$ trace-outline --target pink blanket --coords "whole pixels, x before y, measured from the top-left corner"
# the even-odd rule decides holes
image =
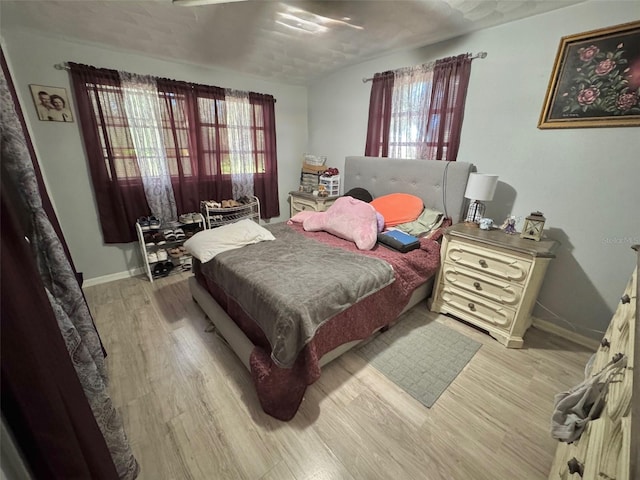
[[[236,302],[213,282],[204,277],[198,268],[195,269],[196,277],[209,291],[213,297],[245,333],[255,346],[250,358],[251,372],[263,410],[274,417],[285,421],[293,418],[303,398],[306,387],[316,381],[321,373],[319,361],[324,354],[345,343],[366,338],[378,329],[394,321],[407,304],[413,291],[434,275],[440,265],[440,245],[434,240],[420,239],[421,248],[404,254],[376,245],[372,250],[360,251],[354,243],[339,238],[325,232],[305,232],[300,224],[294,224],[290,227],[305,236],[335,247],[383,259],[393,266],[396,277],[395,282],[332,318],[321,326],[314,337],[301,352],[292,368],[287,369],[276,366],[271,359],[269,343],[261,330]]]

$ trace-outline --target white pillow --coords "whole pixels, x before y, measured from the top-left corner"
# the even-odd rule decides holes
[[[275,240],[275,237],[269,231],[250,219],[245,219],[234,223],[225,225],[212,229],[200,231],[194,235],[183,244],[188,252],[203,263],[207,262],[213,258],[218,254],[228,250],[235,249],[248,245],[268,240]]]

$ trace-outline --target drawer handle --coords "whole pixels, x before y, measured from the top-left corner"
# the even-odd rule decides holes
[[[601,341],[600,343],[603,348],[607,348],[611,345],[609,341],[605,336]]]
[[[481,267],[486,268],[488,267],[487,263],[484,259],[480,259],[482,260],[479,260],[479,263]]]
[[[630,303],[630,299],[629,295],[625,294],[621,297],[621,301],[623,304],[627,304]]]
[[[307,206],[306,208],[306,205],[302,205],[301,208],[301,210],[306,210]]]
[[[584,465],[578,461],[575,457],[573,457],[567,462],[568,470],[569,468],[569,473],[572,474],[578,473],[579,476],[582,477],[584,473]]]
[[[473,283],[473,287],[474,286],[476,290],[481,290],[482,288],[481,289],[481,284],[477,281]]]
[[[468,306],[471,311],[475,311],[476,309],[475,305],[474,304],[470,302],[469,304],[468,302]]]

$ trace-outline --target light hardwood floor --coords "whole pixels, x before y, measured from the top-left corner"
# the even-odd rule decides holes
[[[487,335],[449,317],[428,313],[435,319],[481,342],[483,346],[431,409],[427,409],[372,368],[359,356],[351,351],[324,367],[322,377],[308,389],[298,414],[291,422],[279,422],[261,411],[249,374],[233,353],[214,332],[207,332],[208,320],[191,299],[186,280],[188,274],[180,274],[150,283],[143,276],[86,288],[86,296],[108,354],[111,396],[122,416],[130,442],[141,467],[141,479],[216,479],[283,480],[324,479],[529,480],[546,478],[557,443],[548,434],[553,395],[575,384],[582,379],[584,366],[592,351],[533,328],[528,331],[523,350],[508,350]],[[424,302],[415,308],[427,309]]]

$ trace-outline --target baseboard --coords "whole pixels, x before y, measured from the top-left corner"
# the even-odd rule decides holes
[[[569,330],[548,321],[533,317],[532,322],[532,326],[541,330],[555,335],[560,336],[580,345],[587,347],[595,351],[600,346],[600,342],[597,340],[580,334],[572,330]]]
[[[88,287],[102,284],[107,283],[114,281],[132,277],[140,275],[144,273],[144,267],[138,267],[134,269],[126,271],[93,278],[89,279],[83,281],[83,287]]]

